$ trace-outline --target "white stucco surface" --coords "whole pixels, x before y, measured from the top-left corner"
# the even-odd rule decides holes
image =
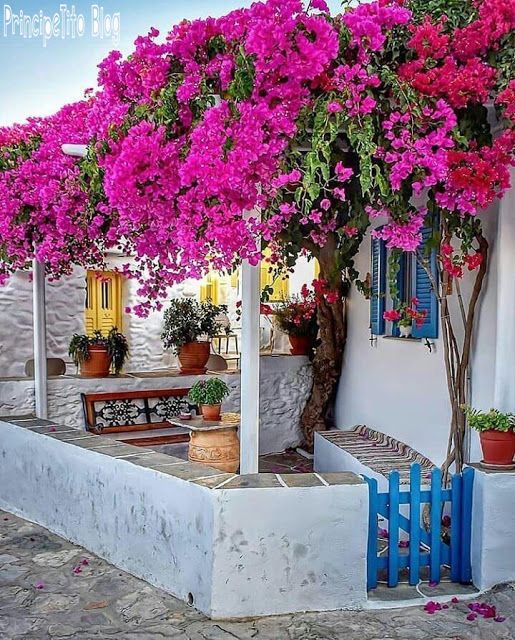
[[[450,413],[441,339],[432,340],[432,353],[428,350],[423,341],[405,341],[379,336],[371,345],[369,301],[353,288],[348,303],[348,336],[335,410],[337,428],[348,429],[358,424],[365,424],[405,442],[438,464],[445,459],[449,429]],[[497,207],[484,215],[485,232],[490,242],[490,270],[477,315],[477,331],[474,342],[473,377],[471,383],[472,405],[488,410],[493,405],[497,340]],[[370,240],[366,239],[356,261],[356,267],[363,278],[370,270]],[[476,434],[472,434],[471,460],[480,460],[480,451]],[[462,284],[465,296],[470,287],[470,279],[465,278]]]
[[[187,601],[212,617],[223,618],[330,609],[362,608],[366,601],[366,534],[368,509],[366,485],[356,477],[332,477],[331,486],[280,486],[279,476],[264,473],[261,478],[277,486],[262,489],[258,479],[251,488],[209,488],[218,484],[218,478],[207,487],[199,477],[198,466],[177,462],[180,473],[188,473],[185,467],[193,469],[190,478],[174,476],[175,458],[169,466],[152,469],[90,449],[105,440],[98,436],[83,447],[25,428],[0,421],[0,507],[35,522],[99,555],[119,567]],[[238,481],[248,479],[254,482],[254,476],[235,476]],[[217,473],[205,466],[205,475]],[[220,483],[229,476],[221,474]],[[296,477],[302,485],[303,475]]]
[[[287,448],[299,445],[303,439],[299,425],[300,416],[310,391],[312,380],[311,367],[305,357],[280,356],[262,356],[261,397],[260,450],[262,454],[282,451]],[[198,380],[198,376],[168,376],[159,377],[129,377],[97,379],[89,379],[77,377],[58,377],[49,380],[49,419],[79,429],[85,428],[80,394],[153,389],[189,388]],[[9,416],[28,414],[34,412],[34,389],[32,380],[0,380],[0,415]],[[226,411],[240,411],[240,378],[238,373],[219,374],[227,383],[231,391],[223,406]]]
[[[488,589],[495,585],[507,582],[515,581],[515,554],[513,548],[513,533],[515,529],[515,510],[514,506],[515,482],[515,473],[488,473],[475,469],[473,496],[472,531],[471,548],[472,574],[474,584],[481,589]]]
[[[28,273],[16,273],[4,286],[0,287],[0,377],[23,376],[26,361],[33,358],[33,324],[32,301],[32,283]],[[68,360],[68,343],[74,332],[84,333],[84,306],[85,286],[84,275],[82,269],[76,269],[73,275],[65,280],[66,284],[58,282],[47,282],[46,291],[47,343],[48,357],[56,357]]]
[[[214,555],[212,617],[223,617],[228,601],[233,602],[234,614],[238,617],[313,610],[360,609],[366,599],[366,565],[368,510],[368,487],[363,483],[328,487],[268,488],[259,490],[223,489],[217,491],[214,515],[215,528],[219,536],[215,542]]]

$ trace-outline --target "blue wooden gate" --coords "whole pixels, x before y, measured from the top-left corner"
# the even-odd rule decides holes
[[[422,490],[420,465],[412,464],[410,471],[410,485],[405,490],[400,487],[399,471],[392,471],[389,476],[389,492],[378,493],[377,480],[365,477],[369,487],[368,578],[368,590],[378,587],[378,573],[386,571],[388,587],[398,586],[400,569],[409,569],[409,585],[416,585],[420,580],[421,567],[428,567],[429,581],[439,583],[443,566],[449,567],[452,582],[471,583],[470,545],[471,531],[472,493],[474,471],[471,467],[452,477],[450,488],[442,488],[442,474],[439,468],[432,471],[429,488]],[[446,541],[442,537],[442,514],[446,503],[450,509],[450,536]],[[378,536],[378,518],[385,518],[388,522],[388,534],[382,542],[386,547],[380,550]],[[430,525],[427,530],[421,526],[421,507],[425,504],[430,505]],[[400,529],[408,533],[408,540],[400,544]]]

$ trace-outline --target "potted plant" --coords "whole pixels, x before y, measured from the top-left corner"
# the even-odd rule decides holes
[[[210,379],[197,381],[192,387],[189,393],[189,397],[191,401],[199,406],[204,420],[215,421],[220,420],[221,414],[221,404],[224,399],[230,392],[229,388],[225,382],[218,378],[208,378]]]
[[[99,330],[95,331],[92,336],[74,334],[69,345],[69,353],[80,372],[83,377],[107,377],[112,367],[115,374],[119,374],[122,369],[129,352],[127,338],[114,326],[105,337]]]
[[[215,305],[208,301],[200,303],[190,298],[173,299],[164,316],[164,324],[161,336],[165,349],[172,348],[179,359],[181,374],[202,374],[206,372],[206,366],[210,353],[210,340],[223,330],[217,317],[227,312],[227,307],[223,305]]]
[[[316,314],[317,308],[315,293],[310,291],[305,284],[302,288],[300,296],[292,296],[279,303],[274,310],[276,322],[279,328],[288,335],[291,346],[291,355],[308,355],[313,343],[317,330]]]
[[[419,311],[417,309],[419,302],[417,298],[412,298],[409,304],[407,303],[402,303],[397,306],[397,308],[384,312],[383,316],[385,320],[397,323],[399,330],[400,337],[408,338],[411,337],[413,328],[413,323],[414,321],[417,327],[422,326],[427,316],[427,310]]]
[[[503,413],[496,409],[491,409],[486,413],[470,407],[463,407],[464,411],[468,421],[468,425],[479,432],[480,440],[483,453],[483,463],[486,464],[500,466],[512,466],[515,454],[515,415],[508,413]]]

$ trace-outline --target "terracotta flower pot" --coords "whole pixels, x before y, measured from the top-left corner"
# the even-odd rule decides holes
[[[500,465],[512,465],[515,454],[515,432],[511,430],[507,432],[502,432],[494,430],[480,431],[480,438],[483,454],[483,461],[485,464]]]
[[[218,429],[214,431],[199,431],[191,433],[189,447],[189,453],[188,457],[190,461],[205,464],[228,473],[235,473],[239,466],[240,446],[236,428],[230,428],[228,429]]]
[[[201,342],[200,341],[187,343],[181,347],[180,347],[178,356],[180,364],[180,369],[181,373],[194,375],[203,374],[206,372],[206,365],[210,355],[210,342],[205,341]]]
[[[221,416],[221,404],[208,405],[206,404],[201,404],[200,409],[204,420],[209,421],[216,421],[220,420]]]
[[[290,335],[289,338],[291,346],[290,353],[297,356],[302,355],[308,355],[310,348],[310,338],[307,336],[294,336]]]
[[[111,366],[111,358],[108,353],[107,348],[102,346],[89,346],[89,352],[90,356],[88,360],[83,361],[80,363],[81,377],[91,377],[98,378],[107,377],[109,374]]]

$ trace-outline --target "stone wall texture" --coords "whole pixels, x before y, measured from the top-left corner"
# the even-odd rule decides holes
[[[300,416],[310,391],[312,382],[311,367],[305,357],[281,356],[263,356],[261,360],[261,404],[260,449],[262,454],[282,451],[286,448],[299,445],[303,439],[299,425]],[[49,380],[49,419],[79,429],[85,428],[80,394],[153,389],[190,388],[199,377],[170,375],[169,376],[145,378],[129,376],[100,379],[88,379],[72,376],[53,378]],[[34,411],[34,389],[32,379],[0,380],[0,415],[11,416],[29,414]],[[224,404],[224,410],[240,412],[240,378],[238,373],[228,373],[219,376],[230,386],[231,393]]]
[[[17,273],[0,290],[0,377],[23,376],[26,362],[33,357],[33,339],[32,282],[28,273]],[[47,282],[46,293],[47,341],[48,357],[56,357],[68,360],[68,345],[71,334],[84,331],[84,301],[85,291],[84,272],[80,269],[76,269],[73,275],[62,282]]]

